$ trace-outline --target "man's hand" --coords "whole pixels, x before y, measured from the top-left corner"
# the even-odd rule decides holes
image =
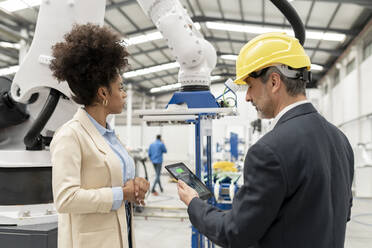
[[[196,197],[199,197],[198,193],[192,188],[190,187],[185,183],[181,180],[178,180],[178,192],[180,200],[182,201],[188,206],[192,199]]]
[[[144,199],[147,192],[148,192],[150,184],[149,183],[146,179],[138,177],[137,176],[134,180],[135,187],[138,188],[138,192],[136,192],[136,201],[140,203],[141,205],[145,205]]]

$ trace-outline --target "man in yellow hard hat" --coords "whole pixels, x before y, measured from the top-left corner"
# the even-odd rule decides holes
[[[310,60],[298,40],[282,33],[267,33],[259,36],[247,43],[241,50],[236,63],[237,76],[236,83],[248,85],[246,100],[254,105],[262,118],[273,118],[272,129],[252,146],[246,154],[244,169],[244,183],[233,199],[232,210],[222,211],[202,201],[194,190],[181,181],[177,184],[180,198],[187,206],[191,223],[203,234],[221,247],[290,248],[339,248],[344,246],[346,224],[349,219],[352,200],[351,188],[354,170],[354,161],[352,149],[345,135],[338,129],[323,118],[306,98],[305,91],[306,83],[310,81]]]

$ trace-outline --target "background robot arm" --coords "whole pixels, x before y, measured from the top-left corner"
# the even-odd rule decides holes
[[[35,34],[30,48],[13,80],[10,91],[0,86],[0,91],[7,90],[7,95],[2,94],[0,98],[0,116],[5,116],[6,121],[0,125],[0,129],[24,122],[25,129],[28,133],[19,132],[15,136],[7,137],[18,142],[21,138],[27,149],[34,150],[42,150],[44,143],[48,144],[49,139],[45,139],[39,134],[42,132],[51,134],[64,123],[72,118],[78,106],[71,100],[71,92],[66,82],[59,82],[53,77],[49,67],[52,52],[51,47],[58,42],[63,41],[63,35],[70,31],[74,23],[84,24],[88,22],[103,25],[106,2],[105,0],[89,0],[69,1],[47,0],[42,2],[40,8],[36,25]],[[16,115],[18,111],[14,108],[19,108],[27,104],[27,111],[24,112],[30,117],[30,121],[26,122],[25,115]],[[14,116],[18,116],[17,121],[12,121],[8,118],[12,112]],[[15,107],[10,109],[6,103],[13,102]],[[16,148],[23,148],[24,144],[20,143]]]
[[[137,0],[144,11],[151,19],[166,41],[173,55],[180,66],[178,80],[181,84],[181,90],[209,90],[210,82],[210,75],[216,64],[217,58],[216,52],[213,46],[203,38],[201,34],[187,13],[178,0]]]

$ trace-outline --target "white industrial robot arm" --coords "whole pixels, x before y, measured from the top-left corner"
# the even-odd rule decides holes
[[[195,89],[205,90],[209,89],[211,72],[215,67],[217,59],[215,48],[209,42],[204,39],[187,13],[178,0],[137,0],[144,11],[151,19],[157,28],[162,34],[180,67],[178,79],[183,89]]]
[[[20,65],[11,86],[11,97],[15,102],[27,104],[27,108],[32,124],[28,132],[25,137],[24,142],[28,148],[35,146],[41,139],[40,132],[53,132],[64,123],[72,118],[78,106],[71,100],[71,92],[66,82],[59,83],[53,76],[49,67],[52,51],[51,47],[58,42],[62,42],[64,34],[69,32],[75,23],[79,24],[94,23],[99,25],[103,25],[104,19],[106,0],[43,0],[40,7],[34,37],[28,53]],[[19,135],[24,135],[24,133],[19,133]]]

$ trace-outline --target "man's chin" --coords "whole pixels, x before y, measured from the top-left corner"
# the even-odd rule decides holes
[[[274,118],[263,114],[261,111],[257,111],[257,115],[259,119],[271,119]]]

